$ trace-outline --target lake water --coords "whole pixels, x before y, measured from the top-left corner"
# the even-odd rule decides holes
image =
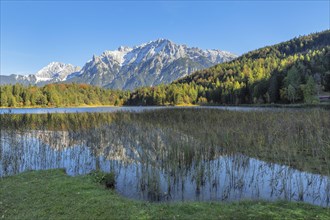
[[[167,109],[181,109],[188,108],[209,109],[215,109],[235,111],[279,111],[284,110],[280,108],[262,107],[249,107],[227,106],[203,106],[181,107],[176,107],[170,106],[166,107],[152,106],[134,106],[132,107],[71,107],[49,108],[0,108],[0,114],[34,114],[57,113],[68,113],[99,112],[109,112],[126,111],[130,111],[139,112],[148,110]],[[296,110],[298,109],[292,108],[291,110]],[[286,110],[289,110],[287,107]]]
[[[252,199],[302,201],[321,206],[330,206],[330,179],[328,175],[296,169],[295,167],[262,160],[246,155],[238,150],[227,149],[219,145],[220,130],[210,123],[213,119],[200,120],[200,117],[209,117],[215,113],[219,113],[219,118],[223,112],[219,110],[192,109],[188,108],[184,111],[179,109],[156,111],[151,110],[160,109],[156,107],[136,108],[114,108],[97,108],[101,112],[129,110],[135,113],[128,113],[116,112],[104,114],[87,113],[73,114],[23,115],[19,118],[11,119],[13,125],[1,127],[0,168],[0,177],[11,175],[30,170],[40,170],[58,168],[64,168],[69,175],[87,174],[94,170],[99,170],[116,173],[116,190],[122,195],[130,198],[153,201],[229,201],[245,199]],[[78,108],[83,111],[95,111],[96,108]],[[2,122],[8,122],[10,115],[2,117]],[[35,113],[46,113],[36,109],[28,109]],[[140,110],[150,110],[148,115]],[[42,109],[52,113],[53,109]],[[196,127],[190,124],[196,120]],[[24,123],[28,126],[20,126],[19,123]],[[54,109],[59,111],[63,113],[63,109]]]

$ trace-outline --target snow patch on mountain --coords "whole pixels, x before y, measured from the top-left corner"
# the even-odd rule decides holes
[[[119,89],[127,89],[131,90],[138,87],[170,83],[179,78],[190,74],[195,71],[215,65],[219,63],[230,61],[238,56],[229,52],[215,49],[209,50],[203,50],[196,47],[189,47],[186,45],[180,45],[166,39],[159,39],[133,47],[120,46],[117,50],[106,50],[100,55],[93,55],[92,59],[86,62],[82,68],[71,65],[58,62],[52,62],[33,75],[25,76],[18,75],[4,76],[1,78],[4,83],[13,83],[17,82],[25,84],[33,84],[42,85],[50,83],[63,82],[71,83],[72,82],[89,84],[108,88]]]
[[[229,52],[218,50],[204,50],[194,47],[188,47],[185,45],[179,45],[167,39],[156,39],[158,40],[148,42],[132,48],[120,46],[117,50],[109,51],[105,51],[99,56],[94,55],[92,59],[88,61],[78,73],[69,76],[68,80],[72,82],[82,82],[104,87],[120,89],[133,89],[140,86],[145,86],[156,85],[160,83],[168,83],[181,77],[190,74],[195,71],[201,69],[206,68],[219,63],[229,61],[236,58],[237,56]]]
[[[68,75],[69,76],[71,74],[80,70],[80,67],[77,67],[70,64],[66,64],[58,62],[52,62],[40,70],[35,74],[37,81],[35,82],[53,81],[51,80],[58,81],[65,81]]]
[[[106,51],[100,56],[104,58],[108,58],[108,59],[118,63],[120,66],[124,63],[125,59],[125,55],[131,51],[132,51],[132,48],[122,46],[117,49],[118,50],[112,51]]]

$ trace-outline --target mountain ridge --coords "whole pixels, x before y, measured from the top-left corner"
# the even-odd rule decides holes
[[[72,65],[73,64],[66,64],[59,62],[52,62],[47,65],[38,71],[34,74],[24,75],[13,74],[6,76],[8,75],[0,75],[0,85],[5,84],[11,84],[20,83],[24,85],[37,85],[41,86],[47,84],[65,81],[68,76],[80,70],[80,67]]]
[[[86,83],[103,87],[115,89],[127,89],[131,90],[141,86],[151,86],[163,83],[169,83],[185,75],[187,75],[197,70],[209,67],[215,64],[228,61],[237,57],[235,55],[225,51],[215,50],[202,50],[194,47],[190,48],[185,45],[178,45],[167,39],[159,39],[133,47],[120,46],[117,50],[109,51],[105,51],[99,56],[94,55],[92,59],[87,62],[82,68],[79,74],[74,77],[70,77],[69,82]]]
[[[20,82],[24,84],[33,84],[42,85],[56,82],[73,83],[84,83],[112,89],[125,89],[132,90],[138,87],[145,86],[151,86],[170,83],[175,80],[198,70],[212,66],[216,64],[229,61],[238,57],[234,54],[226,51],[211,49],[203,50],[196,47],[189,47],[185,45],[176,44],[168,39],[159,39],[133,47],[121,46],[116,50],[106,50],[100,55],[93,55],[92,58],[85,63],[82,68],[77,67],[70,64],[65,64],[57,62],[52,62],[35,74],[31,74],[27,76],[12,75],[8,76],[0,76],[1,84],[15,83],[18,76]]]
[[[301,103],[314,104],[325,101],[330,97],[330,30],[311,34],[249,52],[232,61],[216,65],[196,72],[166,85],[163,84],[151,87],[147,86],[141,87],[131,91],[101,89],[95,86],[78,84],[53,84],[37,88],[18,85],[0,87],[2,93],[0,105],[12,107],[19,106],[44,106],[77,105],[81,104],[88,105],[94,104],[129,105],[172,105],[199,104],[226,105],[255,104],[277,104]],[[171,63],[173,69],[177,68],[176,63]],[[95,56],[92,62],[100,59]],[[185,58],[181,58],[179,62],[184,62]]]
[[[151,89],[145,88],[138,89],[131,94],[128,104],[133,105],[159,105],[168,103],[179,104],[213,103],[220,104],[231,104],[235,105],[244,104],[285,103],[290,103],[303,102],[311,104],[320,102],[319,96],[326,96],[330,91],[330,30],[323,31],[293,38],[293,39],[269,46],[261,48],[248,52],[229,62],[222,63],[198,71],[174,81],[170,85],[156,87]]]

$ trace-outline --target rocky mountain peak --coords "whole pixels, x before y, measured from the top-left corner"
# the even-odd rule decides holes
[[[145,86],[156,85],[160,83],[170,83],[171,81],[200,69],[209,67],[215,64],[231,60],[237,57],[236,55],[219,50],[203,50],[196,47],[189,47],[185,45],[176,44],[168,39],[159,38],[159,39],[130,48],[130,47],[121,46],[116,50],[111,51],[109,50],[105,51],[99,56],[93,56],[93,59],[84,66],[81,73],[71,80],[80,82],[82,78],[91,84],[105,87],[123,89],[133,89],[140,86]]]
[[[61,81],[65,80],[67,76],[74,72],[76,72],[80,70],[80,67],[74,66],[71,64],[66,64],[58,62],[51,62],[46,66],[44,67],[35,74],[37,81],[46,81],[51,80],[56,78],[57,81]]]
[[[229,61],[237,57],[237,56],[229,52],[218,50],[205,50],[195,47],[189,47],[186,45],[177,44],[167,39],[161,38],[133,47],[121,46],[116,50],[106,50],[100,55],[93,55],[91,60],[87,61],[82,69],[73,65],[56,62],[52,62],[40,70],[30,78],[14,76],[7,81],[13,81],[26,82],[28,84],[35,84],[42,85],[61,81],[70,82],[85,83],[98,86],[116,89],[133,89],[142,86],[153,86],[162,83],[170,83],[179,78],[192,73],[197,70],[210,67],[219,63]]]

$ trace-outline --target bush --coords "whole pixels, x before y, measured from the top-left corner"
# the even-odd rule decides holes
[[[94,171],[89,174],[93,177],[94,182],[96,182],[106,186],[106,188],[113,189],[115,188],[116,182],[115,172],[111,171],[110,173],[105,173],[101,171]]]
[[[112,170],[112,172],[105,174],[104,179],[105,186],[108,188],[113,189],[115,188],[116,182],[115,174]]]

